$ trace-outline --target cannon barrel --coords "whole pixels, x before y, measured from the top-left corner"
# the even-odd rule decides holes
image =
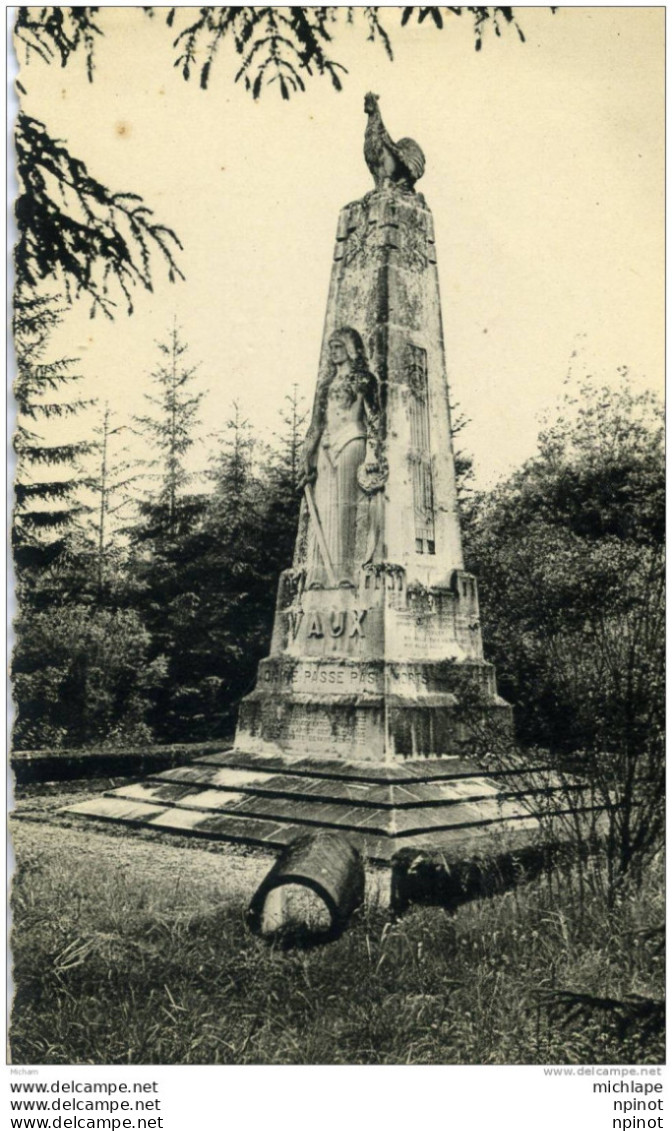
[[[257,890],[250,903],[247,919],[249,927],[254,933],[269,937],[279,936],[316,941],[335,937],[341,933],[355,909],[363,902],[365,881],[362,857],[358,850],[341,835],[323,829],[301,835],[287,845]]]

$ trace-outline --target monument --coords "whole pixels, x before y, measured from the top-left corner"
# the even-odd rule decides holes
[[[458,710],[464,687],[476,688],[479,710],[509,729],[511,710],[497,694],[494,671],[483,655],[476,580],[464,571],[432,214],[415,186],[426,168],[422,149],[409,137],[393,143],[383,124],[376,95],[366,95],[365,156],[375,188],[342,209],[339,220],[312,416],[304,447],[303,497],[293,564],[280,576],[270,654],[260,662],[255,689],[241,703],[234,745],[72,807],[71,813],[199,836],[281,847],[312,828],[342,832],[369,860],[389,861],[399,848],[432,848],[467,859],[475,841],[504,830],[517,833],[537,824],[517,789],[470,758],[470,732]]]
[[[490,709],[508,720],[510,710],[497,695],[494,670],[484,661],[476,581],[463,567],[434,231],[431,212],[414,185],[424,172],[425,160],[418,143],[406,138],[395,144],[384,127],[376,95],[367,94],[364,154],[376,188],[342,209],[338,222],[322,349],[311,423],[304,447],[305,491],[293,565],[280,578],[270,657],[260,663],[256,689],[242,702],[235,744],[240,751],[380,761],[453,755],[463,750],[469,736],[455,719],[456,689],[468,673],[480,685]]]

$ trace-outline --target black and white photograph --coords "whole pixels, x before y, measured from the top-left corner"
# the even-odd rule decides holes
[[[10,433],[9,1064],[18,1066],[538,1066],[632,1066],[626,1095],[604,1095],[604,1128],[650,1128],[659,1117],[665,1049],[665,776],[664,441],[665,7],[285,7],[16,7],[9,13],[10,339],[8,384]],[[176,1129],[148,1084],[136,1085],[118,1127]],[[12,1075],[12,1116],[22,1117],[30,1076]],[[75,1100],[49,1097],[60,1119]],[[94,1120],[39,1126],[104,1126]]]

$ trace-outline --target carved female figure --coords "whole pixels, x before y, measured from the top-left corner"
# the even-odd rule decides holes
[[[334,333],[329,342],[329,362],[326,374],[318,386],[312,420],[304,445],[304,483],[308,492],[311,515],[306,558],[307,575],[314,579],[332,575],[332,581],[352,580],[358,566],[370,559],[375,541],[374,527],[369,518],[368,545],[357,562],[357,518],[368,496],[381,489],[384,479],[380,464],[380,419],[381,409],[377,381],[369,369],[363,342],[358,332],[350,327],[342,327]]]

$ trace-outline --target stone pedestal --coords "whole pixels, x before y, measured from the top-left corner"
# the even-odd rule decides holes
[[[294,571],[288,571],[281,579],[272,654],[260,663],[256,688],[241,704],[235,748],[256,753],[337,757],[367,761],[453,755],[469,746],[469,730],[454,717],[464,679],[476,681],[488,706],[508,726],[511,710],[497,695],[493,667],[482,659],[476,589],[473,577],[455,569],[448,587],[407,587],[404,569],[389,573],[379,570],[364,576],[359,586],[351,588],[296,590]]]
[[[423,196],[388,185],[343,208],[339,219],[311,433],[326,449],[332,463],[318,462],[314,499],[320,501],[321,515],[304,502],[299,524],[294,563],[280,578],[270,657],[260,663],[256,688],[241,704],[235,748],[247,752],[381,761],[455,755],[468,743],[468,733],[455,717],[457,697],[466,677],[478,682],[489,710],[510,726],[510,709],[497,695],[493,668],[483,658],[476,580],[463,567],[433,223]],[[337,424],[329,423],[331,385],[347,382],[333,363],[333,341],[348,336],[361,342],[357,364],[368,373],[370,391],[358,425],[354,400],[350,421],[333,409]],[[362,450],[368,425],[367,453],[373,452],[372,490],[367,490],[366,464],[362,456],[361,487],[340,487],[333,472],[340,436],[352,434]],[[335,558],[327,563],[314,527],[319,521]],[[350,528],[339,542],[332,511]],[[319,475],[333,477],[334,489],[326,491]],[[365,381],[351,377],[353,399]]]

